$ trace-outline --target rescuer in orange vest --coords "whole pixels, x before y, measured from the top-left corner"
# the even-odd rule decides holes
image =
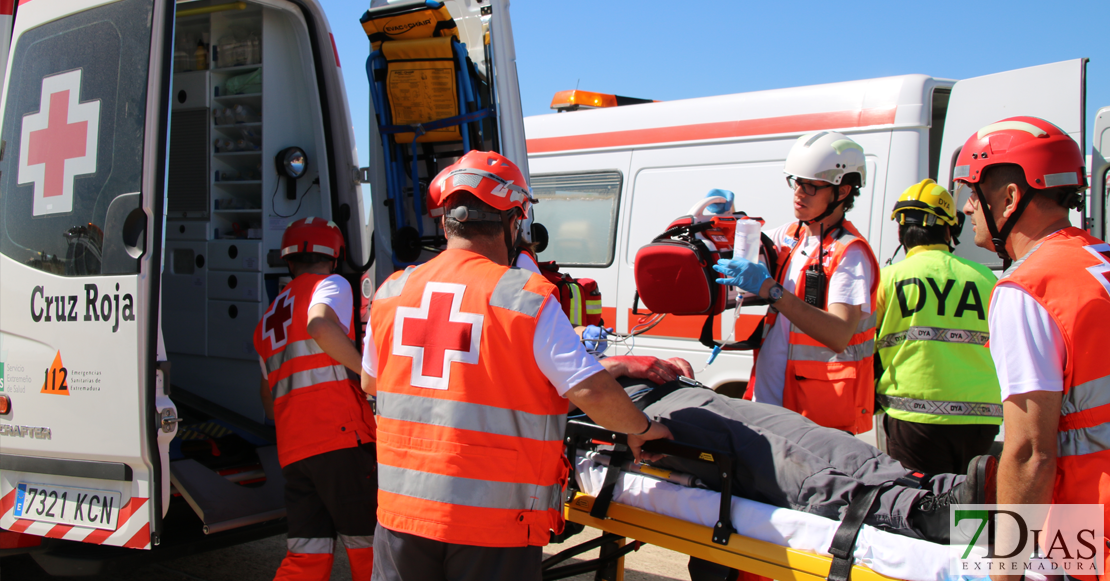
[[[555,288],[541,276],[508,265],[520,219],[534,201],[522,173],[511,161],[494,152],[471,151],[431,180],[428,207],[442,218],[448,249],[426,263],[394,274],[375,292],[363,358],[363,389],[377,395],[379,484],[375,579],[540,580],[542,549],[553,531],[563,531],[563,490],[571,471],[562,450],[568,399],[606,428],[629,434],[629,446],[639,460],[643,441],[671,436],[666,427],[640,412],[617,382],[585,349],[553,295]]]
[[[286,556],[274,579],[293,581],[324,581],[330,577],[336,534],[346,547],[354,581],[369,581],[373,566],[373,543],[377,487],[373,412],[357,383],[348,377],[347,369],[357,373],[361,368],[359,352],[354,344],[354,303],[350,283],[332,272],[344,249],[342,234],[333,222],[311,217],[293,222],[283,234],[281,253],[294,277],[272,303],[255,330],[254,345],[261,357],[263,374],[261,395],[267,416],[276,420],[279,460],[285,480],[285,500],[289,527]]]
[[[778,253],[778,273],[771,274],[764,265],[740,257],[720,260],[714,267],[722,276],[716,282],[737,286],[768,301],[772,305],[765,320],[762,346],[757,352],[745,398],[794,410],[823,426],[860,434],[871,429],[874,404],[873,367],[876,293],[879,281],[879,265],[869,244],[845,216],[866,180],[866,163],[862,147],[840,133],[824,131],[801,136],[789,151],[784,167],[797,222],[784,225],[769,233]]]
[[[969,197],[962,210],[971,218],[977,246],[997,252],[1006,270],[992,293],[989,310],[990,348],[1001,388],[1005,441],[998,469],[997,494],[998,504],[1101,504],[1106,531],[1110,531],[1110,452],[1105,435],[1110,428],[1110,358],[1105,356],[1106,321],[1110,320],[1110,246],[1069,223],[1069,211],[1081,207],[1087,185],[1083,154],[1075,141],[1053,124],[1035,117],[1014,117],[988,125],[969,138],[958,155],[953,177]],[[1079,579],[1093,579],[1074,570],[1067,573]]]

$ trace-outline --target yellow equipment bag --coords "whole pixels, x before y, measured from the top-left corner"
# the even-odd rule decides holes
[[[419,0],[418,1],[395,4],[369,10],[363,15],[360,21],[372,45],[372,50],[379,50],[383,42],[393,40],[407,40],[437,37],[457,37],[457,26],[447,9],[441,2]]]
[[[393,125],[410,125],[429,122],[460,115],[455,64],[456,60],[452,45],[455,39],[451,36],[383,43],[382,54],[389,63],[386,84]],[[416,139],[419,143],[461,140],[459,125],[429,131]],[[394,134],[395,143],[413,143],[414,132]]]

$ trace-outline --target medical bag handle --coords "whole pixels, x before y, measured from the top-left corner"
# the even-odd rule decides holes
[[[703,325],[698,341],[710,349],[714,349],[719,346],[724,351],[753,350],[759,348],[763,340],[765,321],[761,320],[749,337],[742,341],[731,343],[720,343],[715,341],[713,337],[713,327],[715,315],[709,315]],[[765,234],[761,234],[761,254],[766,256],[768,272],[775,273],[778,269],[778,256],[772,240]],[[757,296],[749,299],[745,302],[745,306],[758,306],[767,305],[766,300]]]

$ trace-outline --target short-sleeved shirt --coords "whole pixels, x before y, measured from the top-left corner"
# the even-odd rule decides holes
[[[781,313],[761,346],[756,364],[756,383],[753,390],[753,401],[782,406],[788,350],[789,331],[791,324],[787,317]],[[871,312],[870,291],[875,274],[865,251],[857,245],[851,245],[828,281],[827,300],[828,304],[840,303],[852,306],[859,305],[865,315]],[[802,248],[794,253],[786,270],[786,279],[782,283],[786,292],[794,293],[806,262],[811,255],[818,250],[818,236],[808,236],[799,243]],[[768,234],[776,248],[781,248],[789,227],[795,223],[788,223]]]
[[[1016,285],[1003,280],[998,283],[993,291],[989,308],[990,348],[999,380],[1002,402],[1011,396],[1036,391],[1062,392],[1064,383],[1065,342],[1056,323],[1040,303],[1024,290]]]

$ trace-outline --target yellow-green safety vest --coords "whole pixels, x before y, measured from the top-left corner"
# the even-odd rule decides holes
[[[908,250],[906,259],[882,270],[877,302],[879,319],[875,347],[885,371],[876,383],[877,402],[895,419],[925,424],[1000,424],[1002,412],[999,386],[993,362],[986,344],[989,337],[987,311],[991,290],[997,279],[989,269],[980,264],[951,254],[946,245],[924,245]]]

